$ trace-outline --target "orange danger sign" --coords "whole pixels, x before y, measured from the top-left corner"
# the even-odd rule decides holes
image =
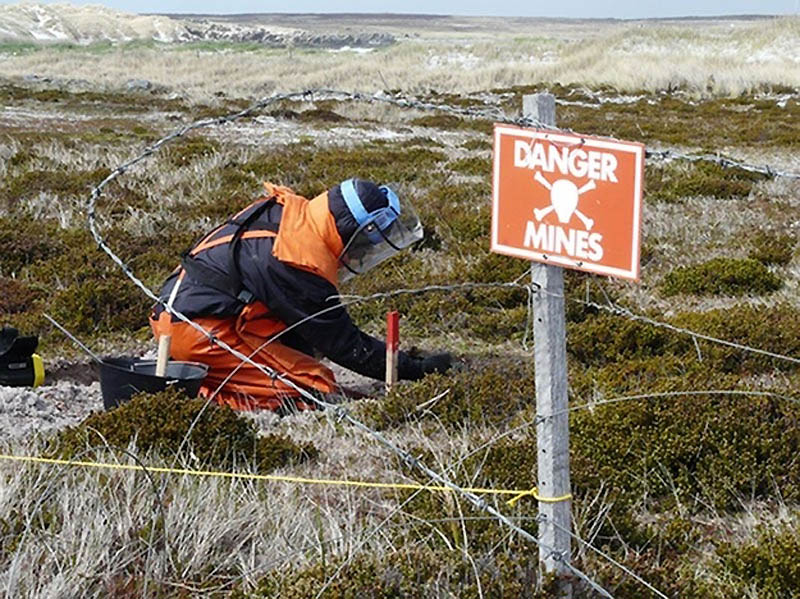
[[[493,199],[491,250],[499,253],[596,273],[635,280],[639,278],[640,227],[644,148],[643,144],[496,124],[494,131]]]

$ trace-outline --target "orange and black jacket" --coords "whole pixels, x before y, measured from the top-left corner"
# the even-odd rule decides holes
[[[280,342],[309,355],[321,354],[341,366],[368,377],[382,379],[385,374],[386,347],[384,342],[361,331],[338,300],[337,280],[338,260],[343,244],[340,229],[347,229],[348,212],[334,190],[309,200],[295,194],[287,188],[265,184],[267,194],[208,235],[185,256],[182,264],[183,278],[173,303],[174,308],[189,318],[237,316],[248,303],[259,300],[275,316],[288,326],[299,324],[280,337]],[[400,351],[397,376],[402,379],[417,379],[423,376],[421,361]],[[159,297],[166,303],[180,274],[179,268],[165,282]],[[162,311],[158,305],[156,316]]]

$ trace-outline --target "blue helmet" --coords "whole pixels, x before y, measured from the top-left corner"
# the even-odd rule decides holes
[[[343,181],[339,186],[341,196],[348,211],[354,220],[355,228],[346,238],[342,235],[345,244],[356,230],[365,230],[370,240],[376,244],[381,242],[383,238],[382,233],[386,232],[397,219],[401,212],[400,202],[396,193],[386,185],[379,186],[371,182],[353,178]],[[351,227],[341,227],[346,229]]]
[[[344,246],[341,256],[340,280],[365,271],[422,238],[422,227],[412,205],[402,200],[390,187],[351,177],[330,190],[328,194],[330,211],[333,215]]]

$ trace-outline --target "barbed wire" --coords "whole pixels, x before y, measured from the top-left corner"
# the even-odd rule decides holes
[[[349,303],[353,303],[392,298],[404,295],[414,295],[432,292],[464,291],[498,289],[543,290],[541,285],[534,282],[523,284],[516,281],[508,282],[469,282],[453,284],[435,284],[417,288],[402,288],[387,292],[377,292],[369,295],[341,294],[330,297]]]
[[[605,304],[574,298],[570,298],[572,301],[619,316],[624,316],[630,320],[643,322],[652,326],[665,329],[697,339],[701,339],[709,342],[760,355],[800,365],[800,359],[786,355],[723,339],[654,319],[644,315],[635,313],[628,309],[612,302]]]
[[[571,129],[547,124],[530,116],[509,116],[498,106],[455,106],[444,103],[424,101],[404,95],[379,92],[371,94],[323,88],[318,88],[273,95],[263,98],[243,110],[226,115],[199,120],[180,128],[149,146],[137,157],[117,168],[123,169],[120,173],[112,172],[110,178],[114,178],[132,166],[151,155],[165,144],[196,129],[213,125],[220,125],[253,115],[273,104],[288,101],[351,101],[391,105],[400,108],[439,112],[455,116],[490,120],[525,127],[532,127],[576,135],[581,135]],[[800,179],[800,173],[791,172],[766,165],[755,165],[714,154],[691,154],[672,149],[653,149],[647,148],[645,152],[646,157],[656,160],[684,160],[692,162],[703,161],[712,162],[724,167],[733,167],[773,177],[782,177]],[[604,136],[613,139],[614,136]]]
[[[491,106],[482,108],[471,106],[455,106],[443,103],[426,102],[405,96],[384,94],[383,92],[371,95],[362,93],[324,89],[322,90],[308,90],[311,94],[310,98],[315,100],[315,94],[325,94],[329,96],[323,99],[351,100],[390,104],[398,107],[441,112],[452,115],[491,120],[523,127],[532,127],[576,135],[582,135],[569,128],[548,125],[530,116],[510,116],[497,106]],[[800,174],[776,168],[769,165],[755,165],[716,154],[694,154],[672,149],[656,149],[646,148],[645,153],[646,158],[663,161],[670,160],[683,160],[691,162],[705,161],[714,163],[726,168],[738,168],[749,172],[758,173],[771,177],[780,177],[800,179]]]
[[[426,102],[406,97],[379,95],[370,95],[355,93],[349,99],[388,103],[399,107],[438,111],[453,115],[492,120],[524,127],[532,127],[576,135],[581,135],[572,129],[550,125],[528,116],[509,116],[498,107],[488,107],[484,108],[452,106],[447,104]],[[671,160],[683,160],[691,162],[705,161],[714,163],[726,168],[737,168],[750,172],[762,174],[771,177],[781,177],[795,179],[800,179],[800,173],[792,172],[776,168],[769,165],[755,165],[716,154],[694,154],[672,149],[656,149],[646,148],[645,157],[654,160],[664,161]],[[336,94],[347,94],[333,90],[324,90],[325,93]]]
[[[800,179],[800,173],[792,172],[774,168],[768,164],[761,166],[751,164],[733,159],[717,154],[696,154],[686,153],[671,149],[661,150],[646,149],[645,154],[646,158],[665,161],[672,160],[681,160],[691,162],[708,162],[717,164],[724,168],[735,168],[749,172],[761,174],[771,178],[778,177],[793,179]]]
[[[462,107],[422,101],[398,95],[372,94],[325,89],[319,89],[273,95],[258,101],[246,109],[224,116],[202,119],[181,127],[147,147],[138,155],[114,169],[91,192],[87,212],[89,230],[98,245],[136,286],[155,302],[161,305],[173,317],[197,330],[213,343],[238,358],[242,364],[248,363],[273,380],[278,380],[312,403],[327,410],[340,421],[346,421],[388,448],[410,466],[421,471],[432,480],[452,489],[480,510],[487,512],[500,523],[542,548],[571,572],[605,597],[612,596],[588,576],[569,563],[569,556],[563,556],[517,525],[482,499],[453,483],[446,477],[432,470],[410,454],[396,446],[384,436],[361,422],[340,406],[324,401],[296,384],[286,375],[262,365],[218,339],[210,332],[164,302],[137,277],[132,270],[108,245],[98,229],[96,207],[98,199],[107,185],[136,165],[154,155],[170,142],[200,128],[229,123],[255,114],[271,105],[286,101],[348,100],[390,104],[398,107],[441,112],[453,115],[487,119],[523,126],[529,126],[570,133],[571,131],[550,126],[530,117],[509,117],[498,107]],[[648,150],[647,157],[660,160],[679,159],[693,161],[711,161],[726,167],[734,167],[771,176],[800,178],[800,174],[786,172],[766,166],[761,167],[713,155],[692,155],[670,150]],[[512,283],[466,283],[458,285],[438,285],[417,289],[405,289],[362,297],[343,295],[339,298],[346,301],[375,299],[429,291],[446,291],[497,288],[526,288],[529,292],[541,290],[540,286]],[[612,312],[699,338],[799,363],[799,360],[704,335],[634,314],[615,306]],[[606,306],[592,302],[581,302],[599,309],[608,310]]]
[[[188,325],[203,335],[213,344],[254,367],[271,380],[278,380],[312,404],[324,409],[339,422],[344,421],[369,436],[394,453],[411,468],[418,470],[431,479],[459,494],[476,508],[493,516],[497,521],[528,541],[538,546],[573,575],[583,581],[603,596],[612,599],[612,595],[587,575],[570,563],[569,557],[549,546],[515,523],[476,494],[467,491],[444,476],[433,470],[408,452],[395,445],[384,435],[368,426],[353,416],[343,407],[323,400],[297,384],[285,374],[261,364],[219,339],[213,334],[164,301],[150,289],[112,249],[107,243],[98,228],[96,210],[97,202],[105,187],[132,167],[158,152],[165,144],[198,128],[227,123],[250,115],[272,104],[289,99],[307,98],[311,95],[307,91],[277,95],[258,102],[251,107],[230,115],[200,120],[179,129],[148,147],[139,155],[117,167],[91,191],[87,209],[87,218],[89,230],[96,243],[143,293],[166,311],[174,318]],[[346,94],[357,100],[361,95]]]
[[[654,319],[638,313],[610,301],[606,304],[549,292],[536,282],[522,283],[512,281],[510,282],[469,282],[449,285],[439,284],[407,289],[399,289],[387,292],[378,292],[367,295],[343,294],[334,297],[344,300],[351,304],[359,302],[388,299],[404,295],[414,295],[432,292],[440,292],[499,289],[514,289],[527,290],[533,293],[545,293],[553,297],[559,297],[565,300],[636,321],[640,321],[655,327],[667,329],[679,334],[744,351],[800,365],[800,359],[790,356],[731,341]]]
[[[800,398],[796,398],[769,391],[754,391],[731,389],[695,389],[695,390],[660,392],[639,394],[596,400],[570,407],[566,409],[552,414],[551,417],[567,413],[586,409],[591,410],[604,405],[609,405],[632,401],[658,399],[666,399],[680,397],[712,396],[749,397],[755,397],[772,398],[800,405]]]

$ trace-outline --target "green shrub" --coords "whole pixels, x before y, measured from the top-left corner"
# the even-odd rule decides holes
[[[478,249],[483,253],[487,251],[490,226],[490,201],[491,193],[488,184],[480,183],[478,184],[452,184],[435,186],[428,191],[417,204],[421,220],[427,229],[433,228],[444,242],[447,249],[463,248],[468,249]],[[491,281],[501,280],[498,276]]]
[[[464,361],[463,369],[445,374],[431,374],[419,381],[398,385],[380,402],[366,404],[362,409],[363,414],[372,425],[381,429],[400,425],[409,421],[432,418],[447,426],[458,427],[465,423],[499,424],[510,421],[520,409],[531,404],[535,396],[532,360],[505,358],[472,358]]]
[[[800,310],[788,304],[780,304],[770,307],[745,304],[706,312],[684,312],[673,318],[672,323],[680,327],[750,347],[782,355],[793,356],[800,354]],[[726,372],[748,374],[777,370],[792,371],[797,370],[796,363],[710,342],[699,340],[704,362],[707,368],[715,368]]]
[[[604,312],[586,318],[583,322],[568,323],[567,346],[569,354],[584,366],[624,365],[625,361],[633,360],[634,365],[648,359],[676,358],[684,365],[700,361],[705,369],[729,373],[751,374],[772,371],[776,369],[791,371],[797,369],[796,363],[700,339],[696,347],[690,335]],[[681,328],[734,343],[783,355],[793,356],[800,352],[800,310],[785,303],[770,307],[745,305],[702,312],[683,312],[667,320],[654,315],[656,319]],[[672,362],[665,362],[665,367],[672,367]]]
[[[98,275],[96,272],[83,283],[77,282],[57,291],[50,297],[49,308],[55,318],[74,334],[95,334],[119,330],[134,331],[146,325],[149,306],[153,303],[136,286],[123,275],[114,273]]]
[[[528,312],[527,306],[521,305],[511,308],[491,307],[484,308],[481,312],[470,317],[469,324],[469,331],[479,339],[492,343],[499,343],[511,340],[520,341],[524,333],[527,322]]]
[[[26,171],[8,179],[5,186],[0,193],[0,199],[9,207],[13,207],[18,201],[35,197],[42,193],[51,193],[61,197],[76,197],[87,196],[90,190],[111,173],[106,167],[91,170],[71,172],[63,169]]]
[[[250,204],[263,191],[262,180],[251,172],[243,165],[232,161],[208,172],[208,180],[216,183],[211,188],[211,192],[205,196],[196,198],[190,205],[178,207],[182,218],[208,219],[213,223],[220,223]],[[194,232],[194,238],[200,237],[198,232]]]
[[[759,597],[765,599],[783,599],[796,596],[797,591],[800,587],[800,527],[795,523],[773,529],[764,526],[757,530],[754,538],[745,543],[721,543],[716,552],[720,561],[720,568],[723,580],[730,581],[723,585],[729,596],[744,596],[748,592],[756,591]]]
[[[581,363],[587,365],[602,365],[634,359],[644,359],[671,354],[683,355],[690,348],[691,340],[669,330],[623,317],[602,312],[580,322],[568,324],[567,335],[567,348],[570,354]]]
[[[640,92],[645,96],[636,102],[620,104],[607,103],[597,106],[595,98],[585,97],[595,106],[558,106],[558,125],[573,130],[651,143],[657,141],[667,145],[700,148],[705,152],[716,153],[720,147],[746,146],[757,147],[797,147],[800,142],[798,118],[800,114],[800,103],[789,101],[784,108],[773,101],[757,101],[751,96],[736,98],[710,98],[698,101],[682,98],[672,93],[658,93]],[[514,90],[516,95],[505,102],[506,107],[518,110],[521,105],[521,94],[532,92],[522,87]],[[582,94],[575,94],[575,90],[563,90],[563,94],[571,99],[580,98]]]
[[[462,148],[472,151],[483,151],[491,149],[491,143],[489,140],[481,139],[471,139],[461,144]]]
[[[145,144],[154,143],[160,136],[155,131],[136,123],[135,121],[131,122],[117,120],[109,122],[108,126],[101,126],[85,132],[80,132],[80,141],[104,146],[115,145],[125,145],[138,144],[141,148]],[[104,121],[94,121],[99,124]]]
[[[715,163],[702,161],[691,163],[682,162],[648,166],[645,173],[645,199],[652,201],[676,202],[686,197],[694,197],[698,196],[725,199],[745,198],[749,196],[755,183],[770,178],[765,175],[744,170],[737,167],[723,167]]]
[[[297,119],[300,113],[294,110],[289,109],[285,108],[279,108],[268,111],[266,114],[276,119],[283,119],[290,120]]]
[[[101,331],[140,329],[145,323],[150,302],[145,296],[92,241],[88,232],[79,230],[69,231],[54,229],[53,237],[37,241],[43,245],[40,252],[47,258],[25,266],[26,279],[36,281],[38,289],[47,290],[48,298],[47,308],[57,320],[74,333],[93,333]],[[15,234],[10,240],[20,239],[21,235]]]
[[[17,103],[27,100],[42,102],[62,103],[72,108],[84,110],[88,108],[95,112],[97,105],[111,105],[115,111],[122,107],[129,112],[143,113],[155,110],[172,111],[185,111],[187,107],[178,99],[168,99],[149,94],[133,94],[109,92],[74,92],[61,88],[45,89],[28,88],[12,85],[1,85],[0,90],[0,101]],[[62,49],[70,49],[69,45],[65,44]]]
[[[189,110],[189,118],[194,121],[206,119],[217,119],[240,111],[250,106],[246,99],[227,99],[215,102],[211,105],[201,104],[192,105]]]
[[[18,281],[7,283],[8,291],[0,300],[0,312],[30,312],[39,306],[34,300],[47,296],[47,310],[72,332],[82,334],[123,330],[134,331],[145,325],[150,301],[96,245],[88,232],[81,229],[62,229],[53,223],[35,220],[26,216],[0,217],[0,276],[14,275],[26,281],[24,285]],[[157,286],[178,261],[180,252],[188,246],[196,234],[190,231],[161,231],[155,236],[136,236],[123,229],[111,229],[104,232],[111,246],[150,285]]]
[[[465,175],[479,176],[488,178],[491,172],[492,166],[491,158],[477,157],[470,157],[456,160],[448,164],[448,168],[452,171]]]
[[[200,235],[195,231],[180,227],[159,229],[155,234],[136,235],[122,228],[115,227],[104,231],[104,237],[114,252],[124,260],[138,276],[154,287],[158,287],[179,262],[181,254],[195,243]],[[118,273],[117,277],[124,278],[124,274],[103,255],[97,258],[105,263],[111,273]]]
[[[429,146],[436,147],[444,147],[443,143],[437,140],[430,137],[416,136],[409,139],[406,143],[409,145]]]
[[[19,274],[22,269],[31,264],[36,264],[61,254],[65,249],[59,235],[60,231],[54,224],[38,221],[31,217],[16,216],[0,217],[0,273],[6,275]]]
[[[480,283],[509,283],[519,278],[522,285],[530,283],[530,277],[521,278],[530,267],[530,263],[519,259],[491,252],[485,251],[469,270],[466,274],[466,278],[469,282]],[[515,291],[520,302],[528,296],[524,290],[520,289]]]
[[[661,287],[662,292],[669,297],[679,294],[716,295],[730,295],[763,294],[773,292],[782,286],[782,280],[762,263],[751,258],[741,259],[720,257],[699,264],[677,268],[666,275]]]
[[[28,285],[18,280],[0,277],[0,310],[0,316],[13,314],[23,312],[29,309],[35,300],[40,296],[39,292]]]
[[[680,383],[681,378],[698,388],[704,384],[706,388],[725,389],[734,389],[739,387],[742,377],[737,373],[726,372],[716,363],[705,356],[702,362],[698,360],[696,354],[676,355],[669,353],[643,358],[633,357],[622,360],[588,367],[573,364],[570,370],[570,390],[573,397],[580,398],[582,404],[592,399],[599,400],[625,395],[633,395],[641,392],[664,393],[685,390],[685,385]]]
[[[312,109],[300,112],[297,118],[302,121],[305,122],[339,123],[347,121],[348,119],[337,113],[331,110],[325,109]]]
[[[337,113],[330,108],[324,107],[330,105],[327,103],[320,103],[320,107],[297,112],[298,111],[287,108],[279,108],[268,111],[267,114],[275,119],[295,120],[312,123],[338,123],[347,121],[347,118]]]
[[[293,463],[300,463],[316,457],[317,449],[310,443],[299,445],[290,439],[279,435],[259,436],[255,425],[229,408],[212,403],[206,407],[206,399],[188,399],[179,392],[170,390],[155,394],[140,394],[112,411],[92,414],[79,424],[59,432],[52,441],[49,453],[64,458],[74,458],[90,447],[103,447],[104,441],[113,446],[126,448],[135,438],[137,449],[142,452],[157,451],[166,456],[176,455],[193,421],[203,411],[190,435],[185,452],[190,448],[201,465],[229,469],[252,464],[257,472],[266,472]]]
[[[534,550],[514,554],[501,550],[476,560],[465,559],[460,551],[441,550],[437,551],[422,547],[401,549],[381,555],[362,553],[345,563],[338,560],[294,569],[286,574],[274,574],[262,580],[254,593],[234,592],[232,599],[255,599],[260,598],[303,599],[313,596],[330,580],[325,593],[326,597],[345,599],[360,597],[387,599],[426,599],[432,597],[478,597],[480,589],[484,596],[500,599],[542,599],[556,596],[556,584],[553,578],[539,574],[538,557]],[[340,565],[342,567],[335,579],[329,580]]]
[[[165,154],[167,158],[174,166],[178,167],[187,165],[201,158],[209,157],[219,152],[220,146],[218,142],[214,140],[195,135],[196,136],[181,138],[180,140],[173,142],[166,147]]]
[[[776,494],[789,502],[800,498],[800,465],[794,457],[800,449],[800,433],[794,423],[800,415],[800,406],[775,397],[716,395],[699,392],[720,381],[698,374],[690,380],[680,377],[661,379],[652,387],[638,386],[631,390],[632,395],[654,393],[653,397],[608,404],[599,403],[593,410],[579,409],[570,418],[571,467],[573,490],[579,499],[593,496],[604,489],[618,509],[613,516],[622,520],[629,509],[645,509],[657,512],[672,508],[675,502],[691,510],[704,510],[710,505],[720,509],[739,510],[744,500],[773,498]],[[536,438],[533,430],[523,438],[502,440],[474,458],[467,468],[467,472],[480,472],[467,477],[479,484],[500,488],[529,488],[535,479],[536,457]],[[627,541],[636,542],[635,527],[629,528]]]
[[[470,108],[480,108],[486,105],[483,99],[474,97],[455,92],[443,92],[431,89],[427,93],[420,96],[420,99],[430,103],[457,107]],[[392,90],[398,93],[402,93],[402,90]]]
[[[601,484],[609,485],[619,493],[618,500],[649,504],[650,509],[670,507],[675,501],[694,509],[705,509],[709,504],[721,509],[738,509],[746,498],[770,499],[777,493],[786,499],[800,497],[800,468],[790,456],[800,450],[800,440],[793,424],[800,413],[795,405],[773,398],[700,395],[648,400],[598,408],[595,412],[581,411],[572,421],[573,480],[576,489],[597,490]],[[683,383],[685,390],[695,392],[696,380]],[[672,380],[673,388],[680,388],[682,380]]]
[[[591,315],[597,314],[599,310],[596,306],[587,304],[587,302],[600,305],[607,305],[618,300],[619,293],[613,289],[597,284],[597,277],[591,274],[565,268],[564,278],[565,314],[568,322],[581,322]]]
[[[759,231],[753,238],[753,247],[748,257],[767,265],[774,264],[774,265],[785,266],[792,260],[796,244],[796,240],[792,235],[782,234],[766,231]]]

